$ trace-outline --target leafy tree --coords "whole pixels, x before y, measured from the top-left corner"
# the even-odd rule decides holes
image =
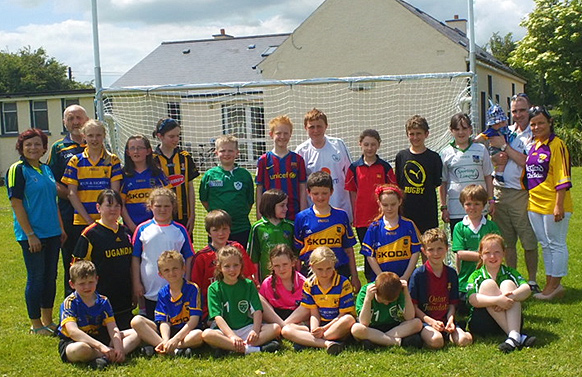
[[[494,57],[503,63],[508,65],[508,61],[510,54],[516,49],[516,43],[513,39],[513,35],[511,32],[502,37],[498,32],[494,32],[485,47],[487,49],[491,52]]]
[[[12,53],[0,51],[0,93],[39,92],[58,90],[66,90],[87,88],[91,88],[91,85],[84,84],[68,79],[67,74],[67,66],[48,56],[43,47],[33,51],[30,46],[21,49],[16,53]]]
[[[582,0],[535,0],[536,6],[532,13],[520,24],[527,28],[527,34],[518,44],[517,48],[508,61],[513,65],[534,73],[554,89],[559,98],[565,123],[581,122],[582,116]]]

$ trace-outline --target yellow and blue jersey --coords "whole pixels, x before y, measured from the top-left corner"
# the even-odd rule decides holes
[[[62,337],[70,337],[65,327],[66,323],[72,322],[76,322],[79,329],[88,334],[94,336],[98,335],[101,329],[109,323],[115,322],[112,306],[106,297],[95,292],[95,301],[93,306],[87,306],[75,291],[66,297],[60,308],[60,320],[59,331]]]
[[[99,193],[104,189],[111,188],[111,182],[117,181],[122,179],[122,171],[120,161],[116,155],[110,154],[103,149],[99,160],[95,162],[89,158],[87,148],[83,153],[73,156],[69,161],[61,181],[67,185],[72,184],[78,186],[77,194],[89,216],[95,220],[101,218],[96,208],[96,203]],[[73,225],[86,225],[86,221],[75,211]]]
[[[343,210],[332,207],[330,214],[321,216],[316,214],[312,207],[311,207],[297,214],[294,225],[294,246],[299,252],[299,259],[307,264],[312,251],[320,246],[327,246],[334,252],[338,260],[336,268],[349,263],[349,259],[345,249],[352,247],[357,243],[349,219],[348,214]]]
[[[309,309],[317,308],[321,318],[321,325],[329,322],[341,314],[349,314],[355,316],[355,308],[354,303],[353,288],[349,280],[345,277],[335,273],[333,278],[331,286],[327,289],[322,288],[319,284],[318,279],[314,276],[307,280],[304,284],[301,305]]]
[[[138,225],[152,218],[153,214],[147,207],[149,196],[152,190],[157,187],[161,187],[172,188],[166,176],[161,172],[158,176],[153,175],[152,170],[148,168],[142,172],[135,172],[131,175],[124,175],[120,193],[128,213],[134,224]]]
[[[390,271],[402,276],[406,270],[410,259],[413,253],[420,252],[421,246],[419,232],[413,221],[400,216],[398,224],[394,228],[390,228],[385,222],[383,217],[371,224],[366,233],[360,253],[367,257],[374,257],[378,263],[382,271]]]
[[[158,294],[158,299],[155,311],[155,322],[168,322],[173,329],[179,330],[189,321],[191,316],[197,316],[201,317],[202,313],[200,295],[198,287],[195,283],[188,282],[184,278],[180,296],[174,299],[171,294],[169,284],[161,288]]]

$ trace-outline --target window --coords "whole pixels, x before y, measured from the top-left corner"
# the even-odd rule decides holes
[[[80,105],[80,102],[78,98],[62,98],[61,101],[62,113],[64,113],[64,110],[68,107],[72,105]],[[66,135],[68,132],[63,122],[62,135]]]
[[[18,127],[17,106],[15,102],[2,102],[0,110],[1,115],[0,119],[1,127],[2,134],[18,134]]]
[[[264,113],[264,107],[239,104],[235,105],[224,105],[222,109],[223,134],[231,134],[235,136],[239,139],[240,161],[254,163],[260,156],[266,152]]]
[[[167,105],[167,111],[168,117],[176,120],[181,123],[181,112],[180,103],[178,102],[168,102]]]
[[[487,75],[488,89],[488,97],[492,99],[493,97],[493,79],[491,75]]]
[[[49,131],[48,122],[48,113],[47,100],[42,101],[31,101],[31,120],[32,128],[38,128],[44,131]]]

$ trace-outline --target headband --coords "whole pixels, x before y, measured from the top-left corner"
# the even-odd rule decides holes
[[[377,186],[374,191],[377,197],[380,197],[381,194],[387,192],[394,192],[400,198],[404,197],[403,196],[401,189],[397,186],[393,185],[380,185],[382,186]]]

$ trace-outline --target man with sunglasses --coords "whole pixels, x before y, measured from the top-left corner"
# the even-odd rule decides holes
[[[507,141],[502,137],[494,137],[490,139],[491,146],[499,148],[503,151],[492,158],[494,164],[507,161],[504,174],[504,182],[494,181],[494,191],[496,199],[496,209],[493,219],[498,225],[506,243],[506,257],[507,265],[513,268],[517,267],[517,255],[516,246],[518,237],[524,249],[525,262],[529,277],[528,283],[533,292],[541,292],[536,280],[538,260],[538,249],[536,236],[530,224],[527,213],[528,201],[528,193],[523,172],[527,155],[532,139],[532,134],[529,124],[528,108],[532,105],[526,93],[518,93],[511,98],[511,112],[514,123],[509,127],[510,131]]]

